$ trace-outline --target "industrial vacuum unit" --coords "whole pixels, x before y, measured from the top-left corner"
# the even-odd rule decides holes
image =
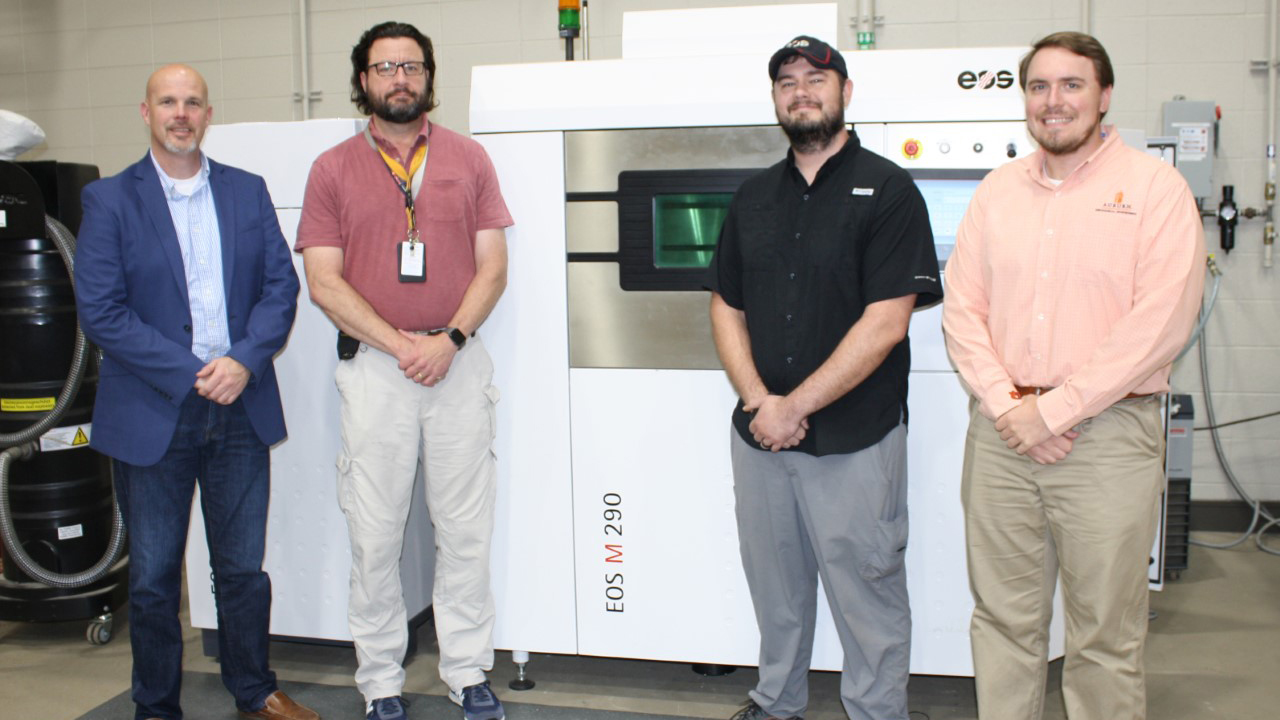
[[[114,509],[109,460],[88,447],[97,374],[91,348],[78,332],[70,269],[81,215],[80,190],[99,175],[95,166],[47,161],[18,163],[0,161],[0,349],[0,547],[4,573],[0,580],[0,619],[24,621],[90,620],[85,635],[93,645],[110,641],[113,631],[112,614],[127,598],[127,559],[120,559],[124,533]]]

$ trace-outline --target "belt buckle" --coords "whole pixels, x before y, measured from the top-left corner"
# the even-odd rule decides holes
[[[1040,396],[1048,389],[1037,386],[1024,386],[1022,387],[1028,391],[1024,393],[1016,384],[1014,390],[1009,392],[1011,399],[1019,400],[1028,395]]]

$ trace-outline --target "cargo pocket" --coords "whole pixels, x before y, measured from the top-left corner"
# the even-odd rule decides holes
[[[908,514],[904,512],[896,518],[886,521],[882,520],[877,522],[874,547],[860,569],[860,574],[867,580],[877,580],[893,575],[902,570],[904,566],[909,527]]]
[[[337,500],[340,508],[345,515],[349,514],[351,498],[353,493],[350,472],[351,460],[344,450],[339,452],[336,463],[337,474],[336,479]]]
[[[496,405],[500,399],[500,392],[497,386],[491,384],[486,387],[484,392],[488,400],[488,410],[490,426],[490,454],[496,459],[495,443],[497,426],[496,413]]]

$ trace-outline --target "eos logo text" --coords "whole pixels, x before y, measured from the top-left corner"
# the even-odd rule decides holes
[[[1007,70],[1002,70],[995,72],[985,70],[977,73],[973,71],[962,71],[957,77],[957,84],[964,90],[976,89],[989,89],[993,87],[1004,89],[1011,87],[1015,79],[1013,73]]]

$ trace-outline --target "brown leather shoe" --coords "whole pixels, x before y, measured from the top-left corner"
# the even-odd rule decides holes
[[[281,691],[276,691],[266,699],[264,706],[260,710],[253,712],[241,712],[242,717],[264,720],[320,720],[320,716],[315,712],[295,702]]]

